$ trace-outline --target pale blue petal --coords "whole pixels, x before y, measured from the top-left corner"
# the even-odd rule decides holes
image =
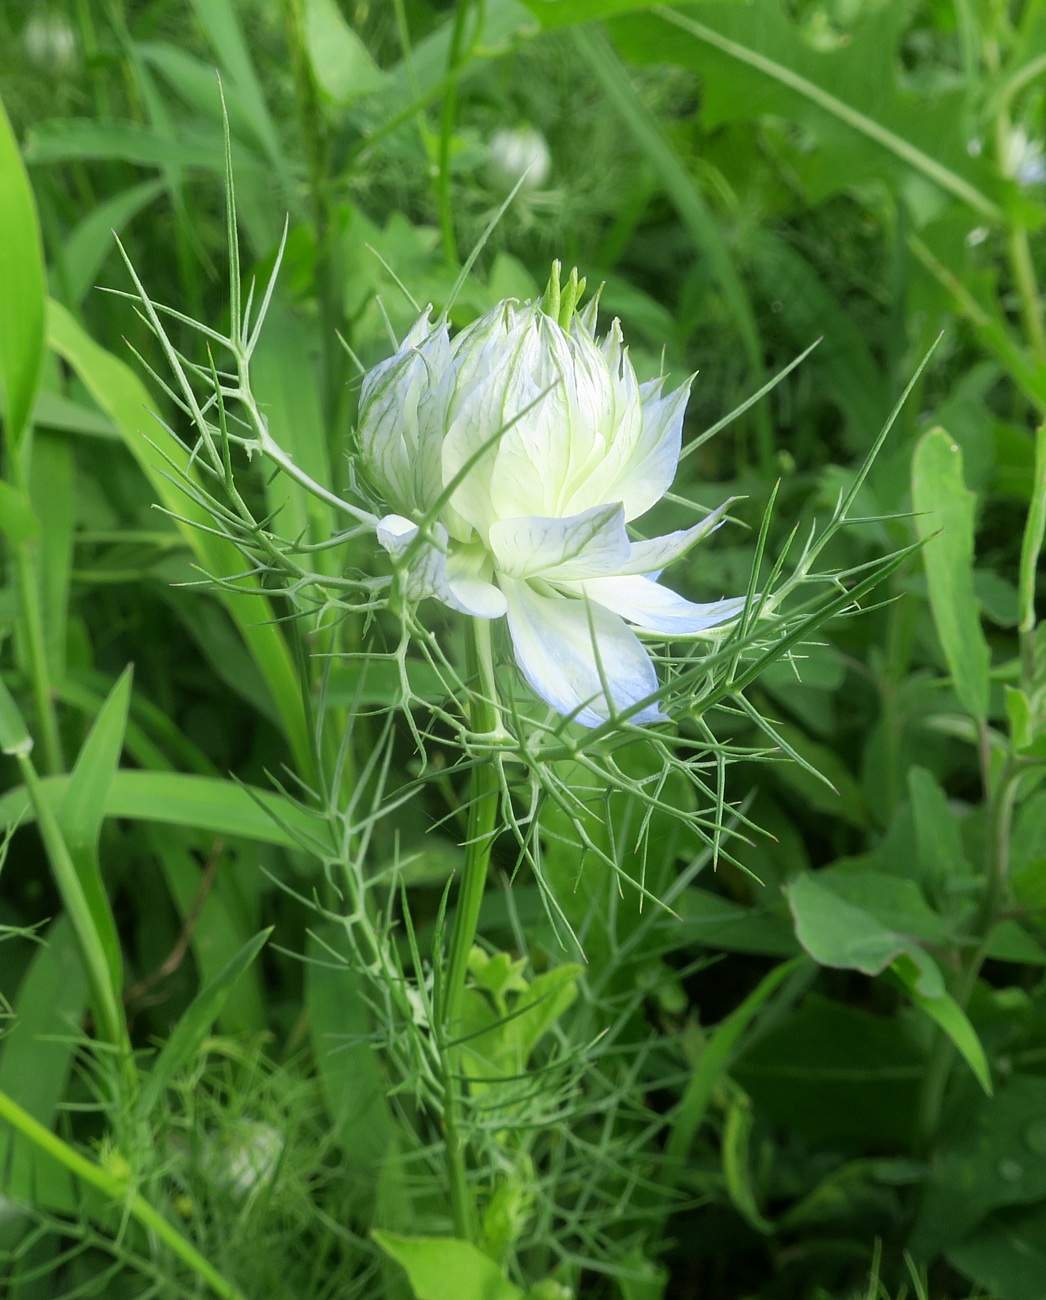
[[[491,525],[489,539],[498,572],[517,579],[540,576],[557,581],[575,580],[619,572],[621,565],[628,560],[631,546],[625,529],[623,508],[619,503],[597,507],[570,518],[532,517],[502,520]]]
[[[673,637],[700,633],[735,618],[744,609],[744,598],[732,598],[706,604],[696,604],[645,576],[616,576],[592,579],[578,584],[576,589],[601,606],[626,619],[644,631]]]
[[[434,597],[450,608],[475,617],[491,619],[504,615],[507,608],[504,597],[498,588],[478,575],[474,565],[468,557],[460,557],[452,552],[448,561],[449,535],[444,527],[437,523],[431,527],[436,542],[425,542],[412,553],[405,573],[401,575],[404,593],[408,600],[419,601],[427,597]],[[395,560],[400,561],[418,534],[418,526],[402,516],[388,514],[378,523],[377,540]]]
[[[502,585],[508,604],[508,622],[517,664],[534,692],[553,709],[587,726],[598,726],[609,718],[611,711],[607,690],[616,712],[621,712],[657,690],[658,684],[653,664],[635,634],[619,618],[599,606],[583,600],[544,596],[527,583],[503,578]],[[629,720],[642,724],[665,720],[655,705],[648,705]]]
[[[641,574],[656,577],[665,568],[681,557],[693,546],[721,526],[728,508],[738,498],[732,498],[720,506],[699,523],[691,528],[632,543],[629,559],[616,572],[622,575]]]

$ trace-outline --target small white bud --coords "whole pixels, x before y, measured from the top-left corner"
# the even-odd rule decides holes
[[[57,78],[74,71],[79,61],[79,44],[76,31],[65,14],[57,11],[49,12],[45,11],[31,14],[22,31],[22,47],[28,62]]]
[[[510,192],[521,182],[520,193],[541,189],[551,173],[551,154],[545,137],[534,127],[526,125],[515,127],[498,129],[489,141],[489,155],[486,173],[489,182],[494,189],[506,194]]]

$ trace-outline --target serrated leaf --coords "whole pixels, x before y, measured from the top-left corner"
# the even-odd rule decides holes
[[[982,220],[1001,221],[1004,202],[1021,205],[1017,189],[994,176],[983,161],[970,157],[962,130],[964,93],[937,94],[932,101],[901,92],[893,68],[900,26],[906,15],[903,6],[885,5],[868,18],[844,45],[827,53],[805,42],[778,0],[755,0],[748,5],[708,4],[685,14],[659,5],[655,15],[637,14],[608,23],[616,42],[629,57],[646,62],[673,61],[699,70],[703,77],[703,117],[708,125],[774,114],[802,122],[814,132],[819,143],[803,176],[812,201],[865,179],[882,179],[884,173],[916,174],[967,206]]]

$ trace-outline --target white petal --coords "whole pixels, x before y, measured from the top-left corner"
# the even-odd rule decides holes
[[[564,513],[575,513],[596,501],[619,500],[624,504],[626,521],[646,513],[664,494],[674,479],[680,454],[682,422],[690,387],[689,381],[665,397],[656,396],[660,381],[637,388],[633,399],[625,405],[621,396],[634,381],[631,363],[626,356],[622,361],[623,377],[618,381],[619,403],[605,456],[565,506]]]
[[[502,520],[491,525],[489,539],[498,571],[512,578],[542,576],[552,580],[575,580],[618,572],[629,557],[630,545],[624,525],[624,512],[620,503],[598,507],[569,518],[532,517]]]
[[[738,498],[732,498],[720,506],[699,523],[691,528],[632,543],[629,559],[617,572],[622,575],[642,574],[656,577],[662,570],[685,554],[691,547],[721,526],[727,509]]]
[[[587,726],[596,726],[609,719],[611,700],[615,711],[622,711],[657,690],[658,683],[653,664],[638,639],[619,618],[599,606],[582,600],[544,596],[527,583],[504,578],[501,583],[508,602],[509,627],[518,666],[534,692],[553,708]],[[642,724],[664,720],[656,705],[650,705],[633,715],[629,721]]]
[[[490,619],[501,617],[506,613],[507,605],[504,595],[489,579],[490,559],[484,549],[478,546],[456,547],[452,545],[446,560],[446,576],[450,591],[458,603],[457,608],[478,617]]]
[[[646,576],[616,576],[593,579],[577,584],[577,589],[594,601],[648,632],[677,636],[699,633],[723,623],[737,616],[745,606],[744,598],[733,598],[707,604],[692,603]]]
[[[376,529],[377,539],[382,547],[395,558],[399,558],[418,532],[418,526],[410,520],[395,514],[390,514],[383,517],[379,522]]]
[[[449,535],[444,527],[438,523],[432,526],[435,542],[424,542],[411,556],[406,573],[402,575],[403,591],[408,600],[419,601],[427,597],[435,597],[450,608],[472,616],[490,619],[502,616],[507,608],[504,596],[493,584],[481,579],[470,556],[458,556],[453,549],[448,560]],[[378,523],[377,540],[398,562],[419,533],[418,526],[402,516],[388,514]]]

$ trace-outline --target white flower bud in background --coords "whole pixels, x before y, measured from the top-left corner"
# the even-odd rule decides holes
[[[284,1150],[285,1142],[281,1133],[271,1125],[258,1121],[244,1121],[218,1143],[212,1153],[215,1171],[215,1181],[237,1201],[243,1201],[272,1182]]]
[[[1040,184],[1046,180],[1046,158],[1042,141],[1028,136],[1023,127],[1017,126],[1011,129],[1007,135],[1002,163],[1004,172],[1025,187]]]
[[[541,189],[551,173],[551,154],[545,137],[534,126],[522,125],[511,128],[501,128],[491,135],[486,173],[489,184],[499,192],[507,195],[520,183],[520,193]]]
[[[604,338],[596,338],[596,303],[576,311],[584,285],[575,274],[561,289],[558,263],[542,302],[505,301],[451,339],[444,318],[432,325],[424,312],[395,356],[369,372],[362,385],[359,425],[363,469],[393,511],[380,519],[376,538],[396,563],[407,599],[434,596],[453,609],[487,620],[506,616],[516,661],[535,694],[561,713],[593,727],[658,690],[655,668],[636,631],[666,640],[702,634],[739,614],[741,598],[694,605],[658,582],[661,571],[720,524],[726,505],[690,529],[643,541],[632,541],[625,524],[647,512],[668,490],[676,473],[689,382],[665,395],[662,380],[639,384],[615,319]],[[631,716],[639,724],[663,719],[658,707],[649,704]]]
[[[24,26],[21,39],[23,51],[27,60],[37,68],[56,77],[65,75],[75,70],[79,62],[79,43],[76,31],[65,14],[57,11],[45,11],[32,14]]]

